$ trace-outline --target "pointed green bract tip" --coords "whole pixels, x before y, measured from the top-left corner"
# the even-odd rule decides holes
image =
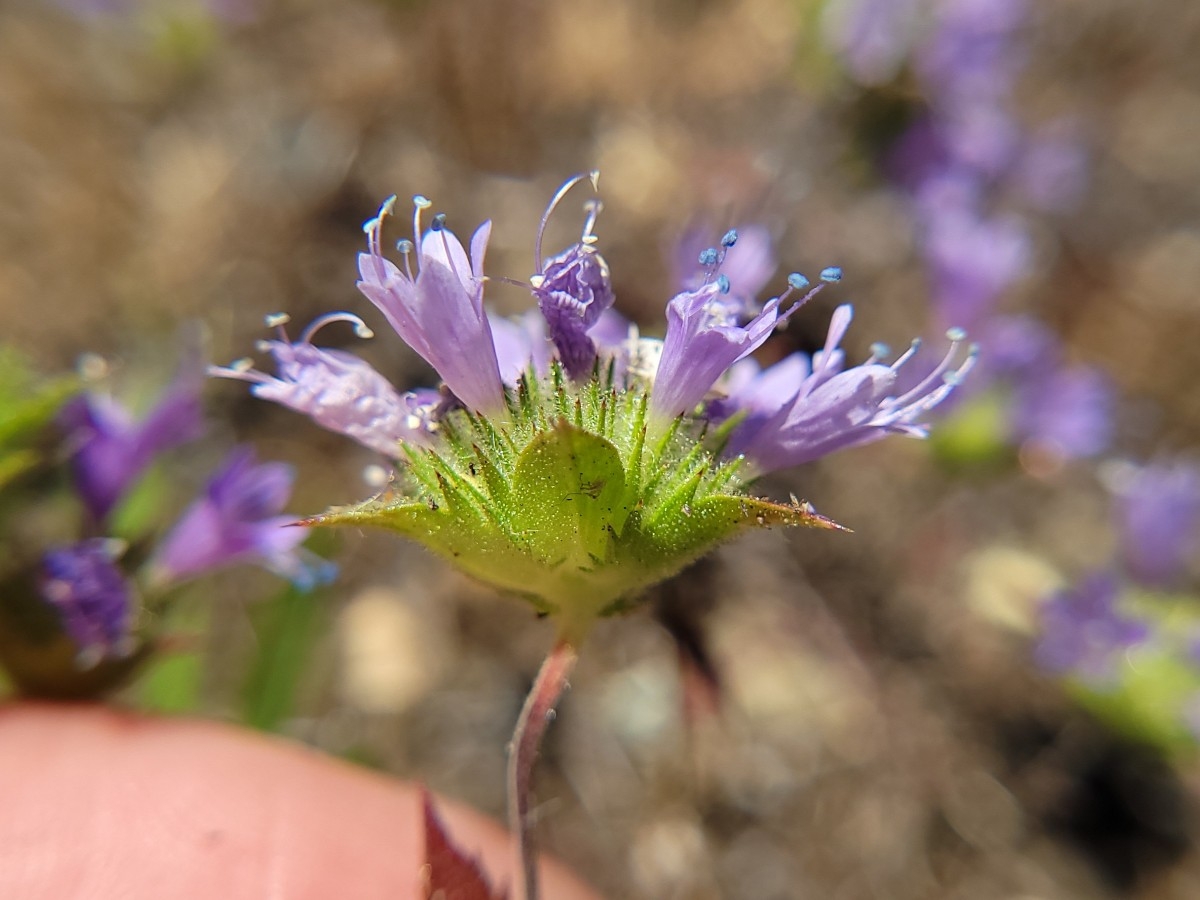
[[[333,510],[309,520],[307,524],[385,527],[416,540],[483,582],[527,598],[541,611],[557,617],[564,637],[579,641],[594,619],[624,609],[645,589],[670,576],[743,529],[784,525],[839,528],[803,503],[780,504],[745,495],[738,475],[739,461],[719,462],[700,443],[699,436],[679,432],[647,438],[646,395],[638,392],[616,392],[595,380],[576,387],[557,377],[542,382],[525,378],[510,400],[511,418],[502,424],[459,412],[444,419],[440,444],[434,449],[408,448],[408,462],[388,491],[360,505]]]

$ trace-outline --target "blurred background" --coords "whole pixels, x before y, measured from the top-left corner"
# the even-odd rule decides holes
[[[1050,432],[1095,399],[1081,440],[1002,422],[998,404],[1020,403],[1019,367],[996,373],[950,412],[944,435],[927,444],[895,438],[763,481],[761,494],[804,497],[855,533],[775,532],[740,541],[662,589],[643,609],[595,630],[551,734],[537,776],[542,842],[609,896],[636,898],[1180,898],[1200,896],[1195,792],[1200,786],[1190,729],[1153,726],[1038,661],[1039,601],[1119,554],[1112,485],[1125,464],[1194,452],[1200,442],[1200,392],[1192,388],[1200,331],[1200,6],[1180,0],[986,0],[677,0],[413,2],[406,0],[7,0],[0,11],[0,336],[53,375],[96,353],[125,397],[152,397],[176,365],[185,323],[202,323],[210,360],[222,364],[253,352],[266,314],[286,310],[299,325],[332,308],[360,313],[379,334],[369,343],[329,330],[400,385],[432,384],[433,376],[354,289],[362,225],[388,194],[427,194],[460,235],[493,218],[488,274],[528,279],[536,225],[553,190],[573,172],[601,169],[600,246],[613,271],[618,309],[654,335],[674,286],[673,248],[690,225],[764,224],[777,239],[779,292],[787,272],[840,264],[847,274],[763,350],[764,361],[820,347],[834,305],[855,302],[850,355],[962,325],[997,347],[1002,324],[1035,323],[1052,337],[1058,366],[1093,377],[1092,399],[1037,413]],[[554,635],[525,608],[468,582],[416,547],[382,534],[319,536],[341,567],[331,588],[262,602],[278,582],[240,569],[196,589],[173,621],[176,647],[121,699],[153,709],[196,712],[274,730],[503,815],[505,746],[521,700]],[[171,482],[193,488],[234,439],[297,466],[296,515],[370,495],[371,452],[222,381],[208,385],[209,439],[174,459]],[[577,238],[581,199],[569,198],[547,233],[554,251]],[[505,314],[529,307],[526,291],[493,281],[487,300]],[[1178,702],[1157,718],[1188,719]]]

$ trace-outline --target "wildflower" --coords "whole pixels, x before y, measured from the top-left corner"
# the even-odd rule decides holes
[[[588,334],[615,301],[607,264],[594,247],[596,239],[593,229],[601,207],[597,200],[587,206],[587,216],[580,241],[551,259],[543,261],[541,251],[544,230],[552,213],[565,194],[585,176],[577,176],[564,184],[555,195],[542,218],[535,241],[534,255],[537,274],[530,280],[531,288],[563,367],[572,378],[583,378],[591,374],[597,355],[596,346]],[[593,185],[598,173],[592,173]]]
[[[308,535],[303,529],[293,527],[295,518],[280,514],[289,497],[294,474],[290,466],[280,463],[256,463],[252,449],[240,448],[233,451],[222,466],[210,479],[203,494],[186,511],[157,549],[152,565],[155,583],[175,582],[237,562],[248,561],[258,562],[302,587],[310,587],[328,575],[328,564],[319,563],[305,555],[299,545]]]
[[[158,454],[200,436],[203,427],[200,400],[202,381],[200,367],[189,362],[185,364],[145,418],[139,421],[116,399],[102,394],[85,394],[67,403],[58,418],[72,452],[71,470],[78,493],[95,521],[102,522]]]
[[[1042,636],[1035,649],[1035,656],[1040,665],[1055,674],[1072,674],[1088,682],[1106,682],[1113,676],[1115,660],[1122,653],[1146,640],[1151,632],[1147,624],[1124,614],[1118,608],[1118,582],[1111,573],[1099,572],[1087,577],[1074,587],[1057,592],[1046,601],[1041,610]]]
[[[836,451],[870,442],[892,433],[924,438],[928,430],[923,418],[949,395],[974,364],[974,350],[955,368],[956,351],[966,336],[956,329],[947,334],[952,344],[942,361],[915,385],[901,393],[896,390],[904,371],[916,357],[917,343],[890,365],[879,362],[887,349],[880,344],[862,365],[847,368],[840,344],[854,313],[848,304],[835,309],[824,348],[811,359],[796,353],[760,373],[753,361],[747,360],[725,399],[716,406],[718,421],[740,413],[744,418],[731,430],[726,455],[747,457],[757,472],[767,472],[815,460]]]
[[[1194,463],[1180,462],[1147,465],[1132,472],[1121,487],[1119,513],[1121,529],[1121,546],[1127,569],[1140,583],[1159,587],[1174,584],[1184,574],[1196,548],[1200,518],[1200,469]]]
[[[126,656],[135,648],[130,626],[134,615],[131,587],[114,561],[121,543],[97,537],[47,551],[43,558],[39,588],[44,599],[58,611],[65,631],[79,649],[78,662],[81,668],[90,668],[104,658]]]
[[[370,250],[360,256],[360,288],[388,317],[402,337],[433,365],[460,402],[430,406],[414,438],[398,433],[393,414],[378,416],[385,444],[401,463],[384,493],[364,503],[307,519],[307,524],[382,526],[418,540],[482,581],[529,599],[540,611],[557,616],[564,641],[578,642],[595,618],[622,610],[650,585],[669,576],[741,529],[777,524],[837,527],[805,503],[777,504],[748,494],[749,480],[767,468],[788,465],[889,433],[923,434],[920,416],[948,394],[971,363],[952,365],[959,338],[941,366],[909,391],[896,389],[908,355],[888,367],[874,359],[860,367],[845,367],[838,344],[849,320],[849,307],[838,311],[826,351],[804,367],[792,362],[764,377],[780,391],[776,409],[754,406],[768,394],[757,386],[716,399],[710,392],[784,321],[842,273],[835,266],[824,270],[815,288],[799,273],[789,277],[787,290],[758,307],[752,295],[736,296],[726,265],[747,292],[770,260],[752,246],[735,267],[736,230],[696,256],[702,275],[667,303],[667,333],[662,341],[643,337],[613,310],[608,266],[594,249],[597,203],[589,203],[581,241],[547,261],[541,257],[541,241],[549,215],[581,175],[559,189],[542,220],[533,249],[538,272],[529,284],[541,315],[510,322],[488,318],[481,305],[483,231],[474,238],[470,271],[462,248],[441,227],[424,236],[421,274],[404,275],[379,254],[381,222],[393,201],[366,225]],[[374,447],[367,417],[352,430],[342,426],[343,408],[356,410],[360,395],[390,397],[352,363],[320,364],[322,397],[333,397],[331,425]],[[315,416],[322,405],[301,400],[308,373],[287,371],[280,365],[285,388],[262,389],[271,380],[241,368],[217,370],[253,381],[257,392]],[[720,402],[729,402],[730,442],[744,448],[750,461],[714,446],[707,429]],[[273,353],[295,354],[297,345],[282,340]],[[435,260],[425,245],[442,247]]]
[[[435,369],[445,384],[469,409],[486,414],[498,414],[504,409],[504,395],[490,323],[483,309],[483,261],[492,223],[481,224],[471,239],[470,261],[459,240],[444,225],[444,217],[435,215],[433,227],[421,237],[419,216],[431,203],[420,195],[414,198],[414,242],[403,241],[400,245],[407,269],[403,271],[382,255],[382,228],[396,201],[394,196],[384,203],[376,217],[364,224],[370,249],[359,255],[359,289],[380,310],[403,340]],[[414,276],[410,263],[415,253],[418,272]]]
[[[402,444],[427,445],[431,428],[430,413],[437,400],[427,392],[412,392],[402,395],[364,360],[343,351],[317,348],[311,340],[322,327],[339,320],[352,323],[358,336],[368,338],[373,335],[361,319],[345,312],[322,316],[307,327],[296,342],[291,342],[284,329],[288,316],[279,314],[266,317],[269,324],[278,328],[279,339],[259,342],[259,349],[274,356],[278,373],[273,377],[249,367],[249,361],[241,361],[229,367],[210,367],[209,374],[251,382],[253,395],[273,401],[309,416],[325,428],[351,437],[366,446],[393,459],[400,457]]]
[[[667,305],[667,331],[653,376],[650,408],[653,420],[668,420],[694,410],[724,372],[758,348],[776,329],[826,285],[841,279],[841,270],[831,266],[822,273],[822,283],[811,289],[782,316],[779,312],[782,304],[793,294],[809,286],[808,278],[798,273],[791,273],[785,293],[767,301],[757,314],[751,314],[745,326],[737,323],[747,315],[741,301],[731,297],[731,282],[721,269],[729,251],[739,241],[737,232],[733,229],[723,237],[720,248],[707,248],[699,254],[698,261],[707,271],[700,287],[678,293]]]

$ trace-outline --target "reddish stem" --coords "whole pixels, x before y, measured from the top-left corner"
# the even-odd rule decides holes
[[[568,680],[578,657],[575,647],[561,640],[551,651],[543,663],[527,697],[517,721],[509,751],[508,780],[508,797],[510,826],[514,834],[519,861],[521,900],[538,900],[538,879],[533,833],[533,820],[530,814],[532,771],[539,754],[541,743],[549,723],[553,719],[555,707],[568,685]]]

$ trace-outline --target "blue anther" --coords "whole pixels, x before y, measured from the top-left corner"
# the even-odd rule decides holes
[[[396,250],[403,255],[407,255],[413,251],[414,245],[412,241],[408,239],[399,239],[396,243]]]
[[[726,248],[731,248],[736,244],[738,237],[738,233],[736,229],[729,229],[721,239],[721,244]]]
[[[842,268],[835,266],[830,266],[822,270],[819,277],[821,281],[828,283],[834,283],[839,282],[843,276]]]
[[[717,277],[716,283],[719,291],[723,294],[728,294],[730,290],[730,281],[723,273]]]
[[[790,288],[797,291],[803,290],[810,283],[807,277],[800,273],[795,272],[788,275],[787,282]]]
[[[871,345],[871,352],[874,357],[878,359],[881,359],[891,354],[890,348],[886,343],[880,342],[876,342]]]
[[[952,327],[946,331],[946,338],[952,342],[958,343],[966,339],[966,331],[960,327]]]
[[[445,213],[439,213],[434,216],[430,226],[433,231],[440,231],[445,227],[446,217]]]
[[[708,248],[700,252],[698,259],[700,265],[707,267],[715,265],[718,261],[718,251],[714,248]]]

